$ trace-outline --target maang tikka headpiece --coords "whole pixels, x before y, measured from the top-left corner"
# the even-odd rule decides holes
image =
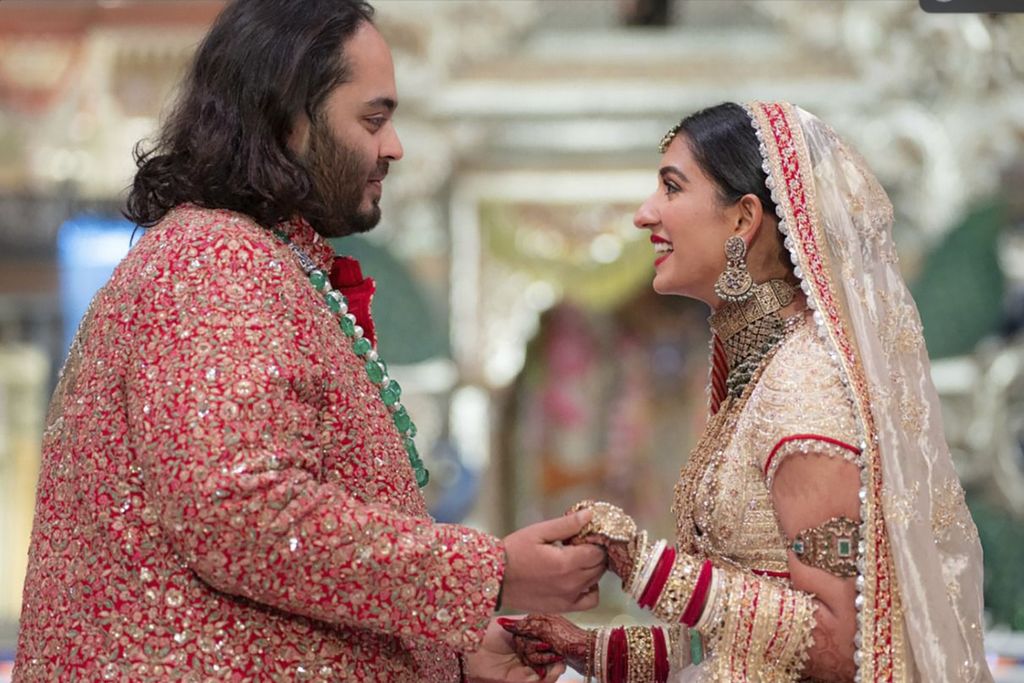
[[[658,148],[660,153],[664,154],[670,144],[681,128],[682,122],[678,123],[668,130],[661,140]]]

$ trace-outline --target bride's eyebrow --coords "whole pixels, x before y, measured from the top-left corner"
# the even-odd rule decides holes
[[[683,183],[688,183],[689,181],[688,177],[677,167],[673,166],[665,166],[659,169],[659,176],[663,179],[668,175],[676,175]]]

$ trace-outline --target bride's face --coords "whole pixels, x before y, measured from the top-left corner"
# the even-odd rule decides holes
[[[657,190],[640,206],[634,217],[634,226],[650,231],[655,254],[653,287],[658,293],[683,295],[703,301],[714,307],[720,303],[714,292],[714,283],[725,268],[726,261],[724,245],[735,224],[729,210],[721,205],[714,182],[705,175],[691,153],[688,140],[680,133],[673,140],[662,157],[659,170]]]

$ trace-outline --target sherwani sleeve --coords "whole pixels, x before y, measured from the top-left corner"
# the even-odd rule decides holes
[[[406,638],[440,642],[459,650],[476,649],[495,607],[504,566],[502,541],[467,527],[434,523],[426,514],[405,514],[372,498],[375,486],[418,497],[399,437],[391,432],[388,411],[373,398],[360,361],[343,341],[326,344],[339,329],[327,309],[293,262],[274,245],[273,238],[250,225],[247,229],[210,228],[206,234],[166,247],[164,263],[150,263],[145,270],[151,279],[131,310],[123,311],[125,331],[137,352],[125,386],[132,421],[129,432],[146,484],[148,513],[158,518],[167,542],[189,567],[212,587],[292,614]],[[375,461],[388,475],[373,472]]]

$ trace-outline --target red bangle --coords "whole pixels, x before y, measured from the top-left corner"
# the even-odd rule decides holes
[[[653,608],[657,601],[671,572],[675,559],[676,554],[674,548],[669,547],[663,552],[658,564],[647,586],[644,590],[637,604],[643,608]]]
[[[624,627],[613,629],[609,637],[608,648],[607,677],[608,683],[627,683],[627,641]]]
[[[654,664],[654,679],[655,683],[667,683],[670,669],[667,654],[667,649],[664,632],[659,626],[652,629],[654,652],[655,659]]]
[[[708,590],[711,581],[713,568],[710,561],[706,560],[703,564],[696,585],[689,601],[683,613],[681,621],[689,627],[694,626],[699,619],[703,611],[705,604]]]

